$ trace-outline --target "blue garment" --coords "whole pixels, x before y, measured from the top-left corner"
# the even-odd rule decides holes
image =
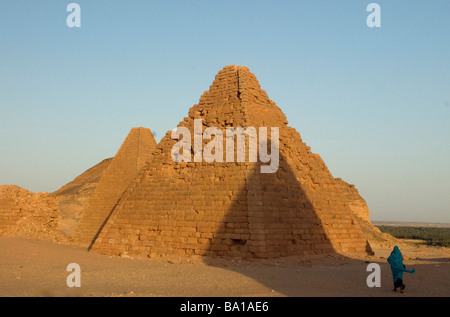
[[[387,262],[390,264],[394,282],[395,283],[399,278],[403,280],[403,272],[415,273],[413,272],[415,272],[414,268],[413,270],[407,270],[404,265],[403,262],[403,257],[401,252],[398,247],[399,246],[395,246],[390,256],[388,257]]]

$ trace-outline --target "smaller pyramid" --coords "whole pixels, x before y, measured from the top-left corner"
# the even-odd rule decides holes
[[[156,142],[149,128],[138,128],[132,128],[116,155],[104,172],[89,202],[83,212],[83,215],[73,236],[73,241],[75,244],[88,247],[94,239],[123,194],[132,181],[136,176],[138,172],[151,157],[156,147]]]

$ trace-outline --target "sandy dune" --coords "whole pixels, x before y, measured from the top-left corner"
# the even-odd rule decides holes
[[[83,248],[47,242],[17,238],[0,238],[0,296],[149,296],[186,297],[262,296],[266,297],[279,296],[297,297],[302,296],[361,296],[365,297],[420,296],[445,297],[450,296],[450,249],[442,248],[411,248],[403,251],[407,268],[416,267],[416,275],[405,274],[405,283],[407,287],[403,294],[393,292],[391,274],[386,258],[391,250],[375,250],[374,257],[352,258],[335,255],[248,262],[244,261],[216,259],[199,259],[181,260],[176,258],[154,259],[136,259],[111,257],[87,252]],[[366,269],[369,262],[378,262],[381,266],[381,288],[369,288],[366,284],[366,279],[369,274]],[[81,288],[69,288],[66,284],[66,279],[69,274],[66,270],[67,264],[76,262],[81,266]]]

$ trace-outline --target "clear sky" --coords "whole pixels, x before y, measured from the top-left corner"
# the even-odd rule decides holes
[[[66,25],[68,0],[0,0],[0,184],[15,184],[35,192],[54,191],[103,159],[114,156],[131,128],[141,126],[151,128],[157,140],[179,123],[213,81],[215,75],[223,66],[233,64],[247,66],[257,77],[262,87],[287,116],[290,126],[294,127],[313,151],[322,157],[332,174],[356,186],[369,205],[372,220],[450,222],[450,2],[446,0],[377,1],[381,8],[381,28],[369,28],[366,23],[368,0],[263,1],[236,0],[180,1],[106,1],[102,0],[76,1],[81,7],[81,28],[70,28]]]

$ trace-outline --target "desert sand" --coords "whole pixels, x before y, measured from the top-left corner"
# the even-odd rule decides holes
[[[87,252],[85,248],[44,241],[2,237],[0,243],[0,297],[41,297],[45,296],[68,297],[76,296],[89,297],[106,297],[110,296],[129,297],[298,297],[308,296],[319,297],[450,297],[450,249],[433,247],[409,247],[402,250],[407,268],[416,268],[416,274],[404,274],[405,293],[394,292],[390,269],[386,259],[391,250],[386,249],[375,249],[375,256],[329,255],[285,258],[253,261],[217,259],[203,257],[193,258],[133,258],[115,257]],[[78,263],[81,268],[81,288],[69,288],[66,283],[67,275],[66,268],[69,263]],[[374,262],[379,263],[381,267],[381,287],[368,288],[366,279],[370,272],[366,272],[367,265]]]

